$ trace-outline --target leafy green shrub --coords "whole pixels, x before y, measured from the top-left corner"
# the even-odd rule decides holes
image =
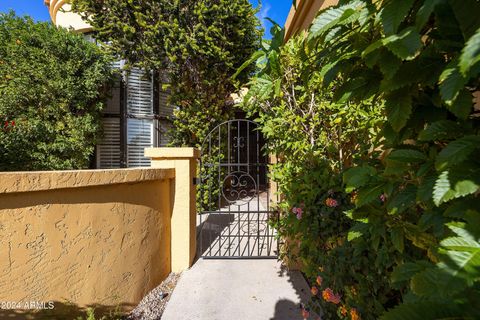
[[[303,264],[302,268],[315,284],[313,303],[321,305],[326,318],[377,319],[479,319],[480,287],[480,202],[478,198],[480,189],[480,142],[478,114],[480,103],[473,100],[479,94],[480,50],[480,2],[473,0],[387,0],[383,1],[351,0],[320,12],[310,28],[308,36],[290,41],[279,52],[291,52],[296,59],[291,68],[277,51],[263,52],[255,56],[263,69],[252,81],[247,107],[260,115],[264,131],[284,153],[280,164],[272,176],[279,182],[285,201],[280,204],[284,212],[280,227],[281,236],[291,239],[289,253],[297,255]],[[338,138],[330,124],[330,111],[343,106],[347,111],[340,121],[351,116],[360,123],[352,126],[350,135],[359,138],[357,144],[348,144],[349,135],[338,140],[354,155],[352,161],[343,161],[332,146]],[[374,111],[379,105],[387,120],[379,133],[369,121],[378,117],[369,113],[365,118],[354,116],[358,109],[362,111],[370,104]],[[291,105],[306,104],[315,92],[321,92],[321,100],[328,108],[312,118],[309,108],[295,109]],[[301,219],[290,213],[293,206],[296,214],[301,207]],[[316,120],[323,125],[313,126]]]
[[[0,131],[0,170],[32,170],[77,169],[88,167],[100,129],[100,112],[103,106],[102,101],[105,96],[104,87],[111,77],[110,59],[97,46],[84,40],[81,35],[74,34],[64,29],[58,29],[49,23],[36,23],[29,18],[20,18],[11,13],[0,15],[0,120],[2,124]]]
[[[257,115],[263,133],[268,140],[271,154],[279,154],[280,162],[271,168],[273,178],[277,183],[284,200],[279,205],[282,215],[277,227],[281,236],[287,239],[288,246],[284,248],[283,254],[286,258],[299,259],[307,276],[314,282],[318,275],[323,279],[323,285],[346,296],[343,289],[348,287],[348,293],[352,291],[365,309],[374,310],[386,300],[388,293],[377,276],[366,277],[365,273],[377,273],[378,265],[369,257],[363,255],[376,245],[366,242],[355,251],[347,241],[347,234],[353,222],[342,212],[353,208],[351,197],[343,191],[342,176],[343,169],[380,153],[374,147],[377,136],[384,121],[381,111],[381,103],[370,100],[354,103],[334,103],[332,92],[338,84],[332,82],[326,90],[322,87],[324,79],[315,62],[307,57],[315,57],[320,50],[307,48],[303,37],[296,37],[282,47],[283,33],[279,25],[272,29],[274,37],[271,43],[245,63],[257,62],[261,69],[257,76],[251,81],[248,93],[244,100],[244,108],[253,115]],[[324,309],[331,306],[325,303]],[[377,248],[381,245],[376,241]],[[337,305],[332,313],[337,311]]]

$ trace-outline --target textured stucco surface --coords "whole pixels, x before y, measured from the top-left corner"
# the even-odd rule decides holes
[[[150,290],[159,284],[170,271],[170,246],[171,184],[172,170],[153,169],[129,170],[14,173],[0,174],[0,301],[69,301],[80,306],[95,304],[109,305],[136,304]]]
[[[171,227],[172,225],[171,250],[172,254],[171,259],[173,272],[180,272],[189,268],[193,263],[196,253],[196,187],[194,182],[197,172],[197,160],[200,156],[200,151],[195,148],[147,148],[144,154],[152,159],[151,166],[154,168],[175,169],[175,179],[172,185],[172,205]]]

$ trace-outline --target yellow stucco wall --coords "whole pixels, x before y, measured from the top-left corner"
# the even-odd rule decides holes
[[[101,170],[18,173],[0,173],[0,301],[35,301],[39,302],[54,301],[58,309],[67,306],[83,307],[87,305],[100,305],[99,308],[121,306],[128,307],[137,304],[146,293],[158,285],[171,270],[170,216],[172,211],[171,185],[175,172],[169,169],[128,169],[124,170]],[[20,311],[0,310],[0,318],[9,317]]]
[[[197,162],[200,156],[200,151],[195,148],[145,148],[145,156],[152,159],[152,167],[156,168],[171,169],[175,170],[175,179],[171,185],[172,195],[172,236],[171,240],[172,248],[172,272],[178,272],[184,270],[191,266],[196,255],[196,185],[193,183],[197,173]]]

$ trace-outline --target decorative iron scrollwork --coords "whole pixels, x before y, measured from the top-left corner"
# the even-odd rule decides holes
[[[244,144],[245,138],[246,137],[240,136],[238,136],[233,137],[234,142],[233,143],[233,147],[236,148],[238,147],[243,148],[245,147],[245,142]]]
[[[222,193],[225,199],[230,203],[236,203],[240,205],[246,204],[250,202],[257,194],[257,185],[254,178],[248,173],[243,171],[236,171],[228,174],[223,181]]]

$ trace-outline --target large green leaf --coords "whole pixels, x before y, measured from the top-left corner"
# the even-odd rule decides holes
[[[450,205],[444,213],[445,217],[450,217],[464,219],[464,221],[467,216],[469,211],[473,213],[478,216],[480,212],[480,202],[476,199],[466,199],[460,202],[455,202]]]
[[[397,161],[408,162],[422,162],[426,160],[427,158],[425,154],[424,153],[417,150],[409,149],[399,149],[390,153],[388,157],[388,159]]]
[[[392,271],[391,279],[393,283],[400,282],[410,280],[414,275],[420,272],[425,270],[426,268],[430,268],[434,265],[426,261],[418,261],[414,263],[408,262],[410,263],[405,263],[395,268],[393,272]]]
[[[416,26],[418,30],[421,30],[425,25],[432,14],[434,10],[436,5],[443,1],[441,0],[425,0],[423,4],[420,8],[417,13],[416,22]]]
[[[480,136],[474,135],[468,135],[449,143],[440,153],[437,157],[435,165],[438,171],[442,171],[447,169],[462,162],[468,158],[476,149],[480,148]]]
[[[459,64],[460,70],[466,78],[469,74],[469,73],[473,66],[477,64],[480,60],[480,29],[478,29],[474,35],[467,41],[466,45],[463,49],[459,60]],[[473,74],[469,76],[477,76]]]
[[[439,176],[436,182],[435,183],[433,191],[433,198],[434,202],[437,206],[444,201],[444,199],[447,194],[450,190],[450,182],[448,177],[449,173],[448,171],[443,171]]]
[[[279,55],[277,51],[271,51],[268,55],[268,62],[273,76],[277,76],[277,77],[281,76],[281,68],[279,59]]]
[[[470,91],[466,89],[462,89],[458,94],[453,102],[447,104],[447,108],[456,116],[460,119],[466,120],[471,113],[473,106],[473,97]]]
[[[392,199],[388,201],[387,208],[390,214],[395,214],[400,213],[410,208],[414,207],[416,202],[417,192],[417,187],[413,185],[409,185],[396,194]]]
[[[368,186],[361,189],[358,193],[357,201],[356,203],[357,207],[360,207],[373,201],[378,200],[380,196],[383,192],[384,185],[382,184],[380,185]]]
[[[347,192],[350,192],[357,188],[361,187],[365,185],[369,182],[371,178],[376,172],[374,168],[367,166],[363,167],[357,167],[351,168],[346,171],[343,176],[343,180],[346,185]]]
[[[468,283],[462,279],[460,279],[453,273],[445,269],[443,263],[439,263],[435,267],[426,269],[416,274],[412,277],[410,285],[412,290],[416,295],[429,298],[442,299],[450,297],[465,289]]]
[[[410,165],[408,162],[400,161],[396,161],[391,159],[387,159],[384,172],[384,175],[389,176],[396,176],[400,177],[405,175],[404,174],[410,169],[411,169]]]
[[[476,239],[469,231],[464,228],[458,226],[450,225],[449,224],[449,228],[458,236],[452,237],[442,240],[441,245],[446,248],[450,250],[461,251],[475,252],[480,250],[480,243]]]
[[[323,36],[331,29],[338,26],[350,23],[354,21],[360,17],[360,8],[365,4],[361,1],[355,1],[341,6],[329,8],[319,14],[313,21],[309,31],[309,41]]]
[[[420,35],[417,30],[413,27],[408,27],[400,32],[399,34],[392,35],[386,38],[382,41],[385,46],[393,53],[398,57],[405,60],[413,59],[423,44]]]
[[[440,76],[439,80],[440,86],[440,93],[443,101],[450,103],[456,98],[458,94],[464,87],[466,83],[466,79],[460,72],[458,66],[458,62],[456,59],[449,63]]]
[[[264,100],[271,96],[273,92],[274,88],[274,84],[272,80],[269,76],[263,76],[263,77],[256,79],[255,86],[252,91],[252,94],[255,93],[254,99]]]
[[[253,53],[251,57],[247,60],[240,66],[232,77],[234,79],[244,70],[252,64],[258,61],[259,59],[267,57],[264,51],[255,51],[257,52]]]
[[[463,129],[461,125],[453,121],[447,120],[442,120],[431,123],[424,130],[419,133],[418,139],[421,141],[433,141],[438,140],[451,139],[455,138],[459,136],[463,133]]]
[[[424,302],[412,303],[407,303],[400,305],[389,311],[380,317],[380,320],[445,320],[462,319],[463,314],[460,307],[456,305],[453,301],[449,303],[441,302],[436,303],[425,301]]]
[[[379,65],[380,69],[386,78],[388,79],[393,77],[399,69],[401,65],[401,60],[396,56],[389,51],[387,50],[382,50],[382,51],[379,58]]]
[[[410,10],[415,0],[390,0],[385,6],[381,12],[380,17],[386,35],[391,35],[397,32],[399,25],[404,21]]]
[[[424,178],[421,183],[418,187],[417,197],[418,201],[424,202],[428,202],[432,199],[433,195],[433,191],[437,177],[434,175],[429,175]]]
[[[454,276],[460,276],[468,280],[480,280],[480,244],[474,236],[470,232],[463,228],[452,225],[448,227],[457,234],[457,237],[451,237],[446,239],[441,242],[442,247],[446,248],[446,257],[449,259],[444,259],[444,262],[439,266],[444,270],[445,270],[450,274]]]
[[[450,174],[448,169],[440,174],[435,184],[433,192],[433,198],[434,202],[437,206],[443,203],[451,200],[457,198],[463,197],[472,194],[476,193],[480,188],[478,184],[472,180],[464,179],[457,181],[453,181],[453,184],[449,176]]]
[[[395,131],[400,131],[406,124],[412,112],[412,104],[411,97],[408,90],[399,90],[387,96],[386,103],[385,103],[387,118],[390,124]]]
[[[368,231],[369,225],[366,223],[356,222],[354,225],[349,231],[347,235],[347,240],[350,241],[351,241],[362,236]]]
[[[478,18],[478,12],[480,12],[480,2],[477,0],[448,0],[454,14],[461,30],[465,40],[471,37],[476,31],[480,26],[480,21]]]
[[[397,250],[401,253],[403,253],[404,249],[404,232],[402,228],[398,227],[391,229],[391,240],[396,250]]]

